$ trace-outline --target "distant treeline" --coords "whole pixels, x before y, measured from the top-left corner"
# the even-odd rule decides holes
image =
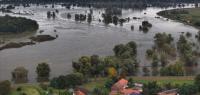
[[[76,3],[91,3],[106,2],[116,2],[114,3],[121,2],[127,2],[131,3],[129,2],[133,3],[136,2],[136,3],[140,2],[145,3],[157,3],[164,2],[162,3],[166,2],[170,3],[168,2],[175,3],[193,3],[200,2],[200,0],[1,0],[0,2],[3,3],[51,3],[56,2],[54,3],[61,2]]]

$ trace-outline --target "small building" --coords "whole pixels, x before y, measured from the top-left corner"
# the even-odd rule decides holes
[[[28,81],[28,70],[27,70],[23,67],[17,67],[12,73],[12,79],[14,82],[15,83],[27,83]]]
[[[171,89],[173,90],[168,90],[161,92],[160,92],[156,95],[179,95],[177,89]]]
[[[128,85],[128,81],[124,79],[122,79],[120,80],[112,86],[111,90],[113,91],[117,91],[125,89],[127,86],[128,88],[127,83]]]

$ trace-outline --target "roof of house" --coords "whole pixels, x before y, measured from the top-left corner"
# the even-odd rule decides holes
[[[140,95],[140,91],[131,89],[123,89],[123,90],[119,92],[120,91],[111,91],[109,95]]]
[[[139,94],[140,94],[140,91],[131,89],[125,89],[120,92],[124,95]]]
[[[119,80],[117,83],[116,83],[113,85],[111,89],[114,90],[116,90],[123,89],[125,85],[126,86],[128,83],[128,81],[124,79]]]
[[[86,95],[86,94],[80,91],[75,91],[75,95]]]
[[[165,94],[163,95],[174,93],[178,93],[177,90],[178,89],[170,89],[172,90],[168,90],[161,92],[159,92],[158,95],[162,95]]]
[[[89,91],[83,88],[76,88],[75,91],[75,95],[87,95]]]
[[[117,82],[117,83],[121,84],[126,85],[128,84],[128,80],[122,79]]]

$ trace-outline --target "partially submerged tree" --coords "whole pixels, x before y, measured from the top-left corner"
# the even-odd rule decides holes
[[[10,95],[11,87],[11,83],[7,80],[5,81],[1,81],[0,84],[0,95]]]
[[[39,82],[48,81],[49,80],[50,72],[50,68],[48,64],[46,63],[41,63],[39,64],[38,65],[36,71],[37,75],[38,75],[37,79]]]
[[[17,67],[12,73],[12,80],[16,83],[24,83],[28,82],[28,70],[27,70],[23,67]]]

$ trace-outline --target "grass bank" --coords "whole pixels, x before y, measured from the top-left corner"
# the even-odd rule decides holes
[[[15,84],[14,87],[13,87],[10,95],[51,95],[46,93],[50,91],[51,91],[52,95],[60,95],[60,92],[65,92],[64,88],[63,90],[56,89],[49,87],[48,88],[47,87],[48,91],[45,90],[40,87],[39,84]]]
[[[157,13],[157,14],[166,18],[167,18],[181,22],[195,27],[199,29],[200,29],[200,8],[187,8],[183,9],[175,9],[162,11]]]

